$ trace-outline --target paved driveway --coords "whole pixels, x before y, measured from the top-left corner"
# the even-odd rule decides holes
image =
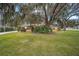
[[[10,31],[8,32],[0,32],[0,35],[6,34],[16,32],[18,31]]]

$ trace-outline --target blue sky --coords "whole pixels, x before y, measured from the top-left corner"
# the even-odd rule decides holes
[[[78,19],[79,17],[77,16],[73,16],[69,19]]]
[[[15,11],[18,12],[20,11],[20,8],[18,4],[15,8]]]

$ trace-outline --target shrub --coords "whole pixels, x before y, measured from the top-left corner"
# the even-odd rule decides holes
[[[26,30],[23,26],[20,30],[22,31],[20,32],[26,32]]]
[[[5,29],[6,33],[8,31],[15,31],[13,30],[15,29],[6,27]],[[0,29],[0,32],[4,32],[4,28],[2,26]]]
[[[46,26],[36,26],[33,31],[33,32],[38,33],[48,33],[52,32],[52,29],[50,27]]]
[[[28,26],[25,28],[26,27],[22,27],[18,28],[18,31],[25,32],[29,30],[29,31],[33,31],[33,27],[32,26]]]
[[[4,32],[4,28],[0,28],[0,32]]]

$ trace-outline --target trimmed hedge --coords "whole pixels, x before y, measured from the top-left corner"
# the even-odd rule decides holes
[[[48,33],[52,32],[52,29],[50,27],[46,26],[36,26],[33,30],[33,32],[38,33]]]
[[[14,31],[14,29],[12,28],[7,28],[6,26],[5,30],[6,32],[9,31]],[[0,28],[0,32],[4,32],[4,28]]]

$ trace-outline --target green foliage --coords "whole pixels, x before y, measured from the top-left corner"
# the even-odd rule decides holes
[[[68,20],[67,22],[67,26],[71,27],[75,26],[77,22],[74,20]]]
[[[26,32],[26,30],[23,26],[22,28],[18,28],[18,30],[20,30],[22,32]]]
[[[33,31],[33,32],[38,33],[48,33],[52,32],[52,29],[50,27],[46,26],[36,26]]]
[[[13,30],[15,29],[6,27],[5,29],[6,33],[8,31],[15,31]],[[0,32],[4,32],[4,28],[0,28]]]
[[[0,32],[4,32],[4,28],[0,28]]]

